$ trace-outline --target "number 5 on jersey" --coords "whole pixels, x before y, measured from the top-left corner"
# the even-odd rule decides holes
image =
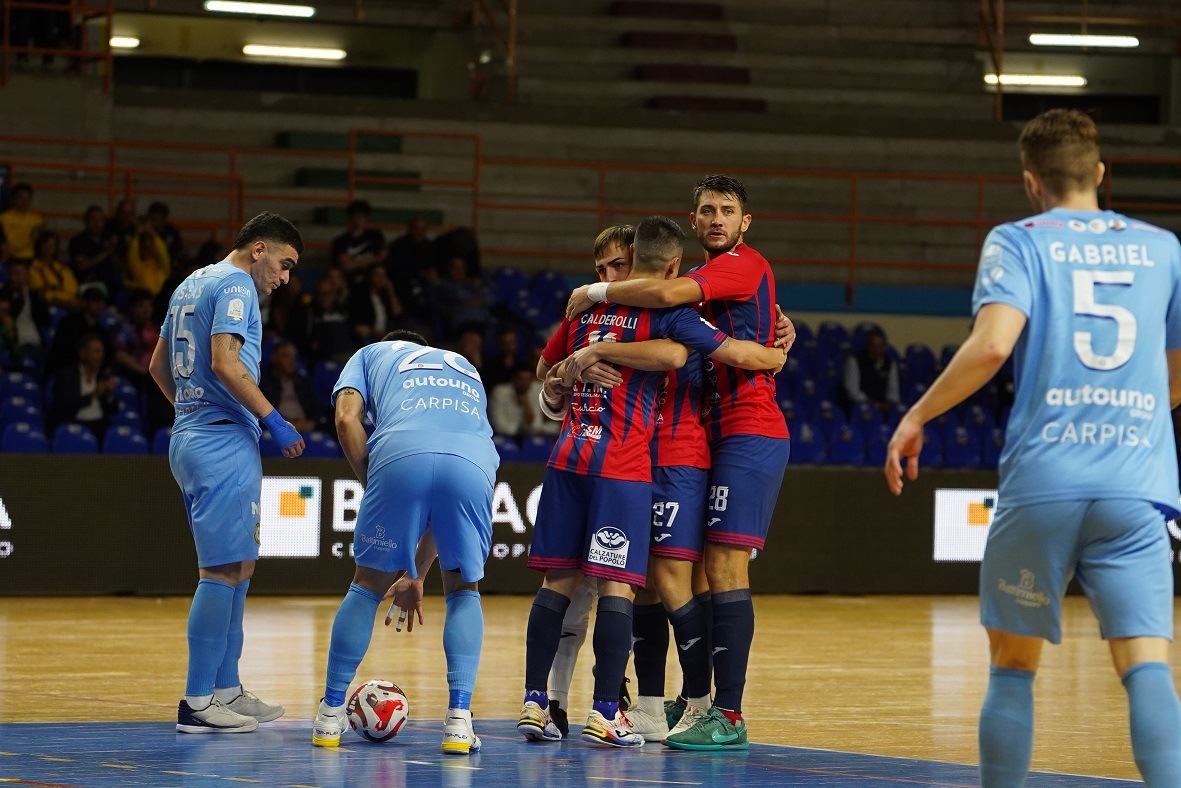
[[[194,336],[190,329],[186,327],[186,321],[195,313],[195,305],[189,304],[183,306],[173,305],[170,310],[171,338],[171,351],[172,369],[174,377],[188,379],[192,374],[195,364],[196,349]],[[184,343],[182,347],[179,343]]]

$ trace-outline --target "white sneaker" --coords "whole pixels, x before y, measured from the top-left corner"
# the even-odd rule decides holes
[[[312,743],[316,746],[327,747],[338,747],[343,731],[349,726],[344,705],[337,707],[328,706],[325,701],[321,700],[313,727]]]
[[[178,719],[176,730],[183,733],[244,733],[254,731],[258,726],[258,721],[250,717],[234,712],[227,707],[214,697],[205,709],[193,710],[183,698],[178,705]]]
[[[554,723],[547,709],[542,709],[538,703],[529,701],[523,705],[517,725],[517,730],[530,740],[539,741],[559,741],[564,737]]]
[[[581,736],[583,740],[592,743],[624,748],[635,748],[642,747],[645,740],[643,736],[637,733],[633,732],[630,720],[623,712],[618,712],[613,720],[608,721],[601,713],[592,710],[583,729]]]
[[[667,733],[666,737],[678,734],[692,727],[696,722],[707,714],[712,705],[712,699],[707,695],[699,698],[693,698],[687,699],[685,710],[679,722]]]
[[[444,724],[444,733],[441,748],[443,753],[463,755],[480,751],[482,744],[480,738],[475,735],[472,725],[472,718],[470,710],[458,709],[449,709]]]
[[[237,697],[225,704],[230,710],[242,715],[254,718],[260,723],[272,721],[282,716],[285,711],[284,706],[277,704],[270,704],[262,701],[249,691],[243,690]]]
[[[634,732],[642,736],[647,741],[661,741],[670,733],[664,712],[664,701],[662,697],[650,696],[640,696],[635,703],[626,713],[627,718],[631,723]]]

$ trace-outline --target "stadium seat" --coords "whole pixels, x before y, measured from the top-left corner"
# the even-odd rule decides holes
[[[111,420],[112,426],[125,426],[133,428],[142,433],[143,427],[143,419],[138,410],[125,408],[115,413]]]
[[[998,467],[1001,453],[1003,449],[1005,436],[1004,430],[995,426],[981,443],[981,459],[980,468],[994,469]]]
[[[552,452],[555,441],[553,438],[545,436],[531,436],[522,440],[520,450],[520,462],[547,462]]]
[[[838,428],[845,426],[847,420],[841,408],[829,399],[819,401],[811,413],[809,422],[822,432],[827,441],[831,441]]]
[[[53,453],[94,454],[98,452],[98,443],[93,433],[85,426],[75,423],[69,423],[60,425],[54,432],[52,443]]]
[[[934,380],[936,368],[936,359],[932,349],[925,345],[916,343],[907,346],[903,359],[905,365],[908,382],[919,382],[928,385]]]
[[[844,357],[842,356],[839,361],[832,359],[827,360],[819,366],[813,378],[816,382],[818,391],[823,398],[836,399],[843,395],[843,369]]]
[[[493,439],[495,447],[502,462],[521,462],[521,452],[520,448],[514,439],[510,437],[502,435],[494,435]]]
[[[853,405],[850,411],[848,422],[857,425],[864,434],[869,434],[870,429],[875,429],[885,423],[880,409],[872,403],[862,402]]]
[[[923,432],[924,444],[919,456],[920,467],[933,468],[943,467],[943,444],[942,433],[925,427]]]
[[[943,347],[941,351],[939,363],[940,369],[945,369],[959,347],[958,345],[948,344]]]
[[[833,321],[825,321],[820,324],[816,336],[816,340],[820,345],[829,347],[831,349],[850,341],[849,333],[845,327],[840,324]]]
[[[37,425],[23,422],[6,425],[0,435],[0,452],[25,453],[43,453],[48,451],[48,441]]]
[[[19,396],[35,399],[40,403],[40,388],[32,376],[24,372],[14,371],[0,375],[0,402],[12,397]]]
[[[797,340],[790,353],[798,362],[802,370],[807,370],[809,373],[819,367],[822,357],[821,348],[818,340],[809,340],[801,341]]]
[[[869,432],[867,440],[867,447],[865,464],[871,466],[884,467],[887,454],[887,448],[893,433],[893,427],[882,425]]]
[[[863,435],[856,427],[846,424],[841,424],[833,433],[829,441],[828,464],[851,465],[860,465],[864,463],[866,454],[866,447]]]
[[[809,378],[800,381],[796,390],[796,395],[794,399],[796,406],[798,412],[810,414],[814,411],[819,403],[823,398],[819,393],[816,381]]]
[[[797,464],[823,464],[827,455],[823,435],[811,423],[801,423],[793,436],[791,451],[791,461]]]
[[[152,453],[158,455],[167,455],[169,451],[172,428],[168,427],[160,427],[154,434],[152,442]]]
[[[148,443],[137,427],[123,425],[113,426],[107,430],[103,440],[102,450],[104,454],[124,455],[143,454],[148,454]]]
[[[961,415],[961,422],[962,426],[969,428],[979,436],[989,434],[995,425],[995,421],[991,413],[983,407],[979,405],[972,405],[965,409]]]
[[[797,343],[814,339],[815,335],[811,328],[806,322],[797,320],[792,321],[796,331],[796,341]]]
[[[332,391],[339,377],[342,366],[338,363],[330,361],[322,361],[316,363],[313,369],[312,376],[313,391],[318,401],[325,408],[330,407]]]
[[[907,410],[905,406],[899,404],[894,406],[884,414],[884,422],[891,431],[897,427]]]
[[[139,390],[133,385],[125,381],[121,381],[116,385],[114,396],[120,408],[120,412],[125,411],[131,411],[137,414],[141,411],[141,399]]]
[[[943,463],[944,467],[953,468],[977,468],[981,466],[981,452],[979,440],[975,431],[961,426],[947,433],[945,440]]]
[[[259,448],[261,457],[282,457],[282,451],[278,444],[271,435],[269,431],[263,431],[260,437]]]
[[[851,350],[854,352],[858,352],[864,347],[866,338],[870,332],[877,331],[882,333],[885,337],[886,333],[879,324],[870,321],[866,321],[858,324],[854,329],[849,339]]]
[[[529,287],[529,281],[526,275],[519,270],[509,267],[494,270],[491,275],[493,291],[499,299],[510,304],[515,304],[519,302],[524,294],[527,298]]]
[[[26,422],[41,425],[43,420],[40,408],[35,400],[21,396],[15,396],[4,400],[0,407],[0,428],[15,422]]]
[[[318,430],[314,430],[305,437],[305,449],[302,456],[312,458],[338,458],[343,456],[339,446],[328,434]]]

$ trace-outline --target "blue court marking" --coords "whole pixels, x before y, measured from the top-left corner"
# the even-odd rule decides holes
[[[617,786],[810,786],[868,788],[906,788],[913,785],[970,788],[979,783],[973,766],[780,746],[753,744],[748,752],[701,753],[675,752],[654,742],[632,751],[609,749],[572,739],[558,743],[529,743],[517,734],[511,720],[477,720],[476,728],[485,745],[480,755],[444,757],[439,751],[441,724],[414,720],[392,741],[380,744],[369,743],[349,732],[335,751],[310,745],[310,721],[280,721],[249,734],[223,735],[176,734],[174,726],[165,722],[0,724],[0,788],[9,785],[73,788],[108,786],[285,786],[289,788],[333,788],[413,785],[417,788],[521,787],[542,785]],[[1029,788],[1080,788],[1084,786],[1133,786],[1141,783],[1080,776],[1035,774],[1026,782]]]

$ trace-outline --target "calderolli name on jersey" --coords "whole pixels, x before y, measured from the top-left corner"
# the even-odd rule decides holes
[[[479,405],[481,398],[480,391],[467,382],[444,377],[426,376],[412,376],[402,382],[403,389],[429,388],[434,389],[447,388],[456,389],[457,396],[436,396],[423,394],[419,396],[409,395],[399,404],[402,411],[438,409],[453,410],[479,418],[482,414]]]

